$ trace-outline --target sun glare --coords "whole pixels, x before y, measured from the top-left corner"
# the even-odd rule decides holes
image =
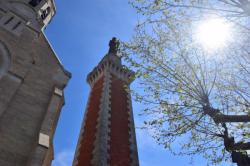
[[[230,24],[225,21],[226,20],[215,18],[217,19],[204,20],[204,22],[200,23],[197,30],[196,37],[199,43],[206,49],[210,50],[224,47],[227,43],[229,40],[231,36],[231,31]]]

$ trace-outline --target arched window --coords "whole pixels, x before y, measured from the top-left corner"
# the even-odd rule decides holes
[[[8,71],[10,64],[10,58],[9,53],[6,47],[0,42],[0,80],[4,74]]]

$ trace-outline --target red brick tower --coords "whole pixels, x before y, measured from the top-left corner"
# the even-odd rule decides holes
[[[131,100],[130,94],[127,89],[132,81],[134,73],[126,69],[122,66],[120,57],[118,55],[119,42],[114,37],[109,44],[110,48],[108,53],[88,76],[87,80],[91,87],[91,90],[85,115],[82,126],[74,159],[73,166],[139,166],[137,149]]]

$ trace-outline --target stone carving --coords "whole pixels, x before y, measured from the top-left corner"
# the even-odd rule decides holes
[[[110,39],[109,45],[110,49],[109,47],[109,52],[108,53],[118,54],[116,53],[119,51],[119,47],[120,43],[119,40],[117,40],[114,36],[111,41]]]

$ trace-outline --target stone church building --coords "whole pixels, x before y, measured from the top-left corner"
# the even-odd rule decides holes
[[[0,166],[50,166],[53,158],[53,138],[61,108],[64,104],[64,98],[63,91],[72,74],[65,70],[56,55],[45,36],[43,30],[51,20],[55,13],[55,5],[53,0],[0,0]]]

